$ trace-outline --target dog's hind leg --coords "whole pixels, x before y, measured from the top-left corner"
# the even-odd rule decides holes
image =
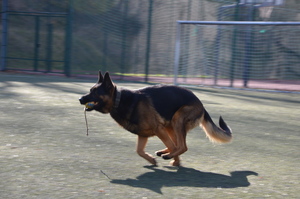
[[[157,132],[157,135],[162,141],[166,146],[167,148],[160,150],[156,152],[156,155],[161,156],[165,159],[172,159],[170,158],[165,158],[169,156],[167,155],[173,152],[173,151],[177,151],[176,145],[177,141],[176,136],[172,128],[164,128],[160,130],[162,131]],[[180,161],[179,156],[173,156],[174,160],[173,160],[169,163],[173,166],[180,166]]]
[[[181,128],[182,129],[176,129],[175,131],[176,135],[176,139],[175,146],[174,150],[170,150],[170,152],[171,153],[162,155],[162,158],[165,159],[169,159],[174,158],[174,161],[170,163],[173,164],[171,165],[178,166],[180,164],[179,161],[179,155],[187,151],[186,138],[186,133],[185,129]]]
[[[174,138],[177,141],[174,141],[176,145],[176,151],[172,151],[170,152],[172,153],[161,156],[165,159],[167,159],[174,158],[182,154],[188,150],[186,142],[186,136],[188,131],[194,128],[199,125],[200,119],[203,114],[203,107],[201,103],[200,102],[196,102],[193,104],[181,107],[174,115],[172,119],[172,127]]]
[[[171,127],[170,127],[166,129],[169,136],[171,138],[174,143],[177,149],[177,138],[173,128]],[[175,166],[180,166],[180,161],[179,156],[174,156],[172,162],[171,160],[170,165]]]
[[[165,128],[165,130],[168,134],[171,139],[175,145],[176,147],[176,141],[177,143],[176,136],[177,135],[175,135],[173,130],[171,126],[170,128],[169,126]],[[170,153],[170,152],[169,148],[166,148],[155,152],[156,155],[160,157],[164,154]]]
[[[178,156],[182,154],[188,150],[186,142],[186,139],[187,131],[193,128],[197,122],[196,121],[197,116],[201,115],[201,109],[198,109],[194,106],[183,106],[175,113],[172,119],[172,124],[171,122],[172,127],[168,129],[168,133],[174,142],[177,149],[172,151],[168,154],[163,155],[161,156],[165,159],[172,159],[170,158],[178,159]]]
[[[177,147],[177,138],[173,128],[168,128],[167,131],[169,136],[173,141],[176,147]],[[169,163],[173,166],[180,166],[180,161],[179,156],[174,156],[172,161]]]
[[[148,137],[138,136],[138,139],[136,151],[137,151],[138,155],[142,157],[148,161],[152,164],[155,165],[157,164],[155,158],[151,155],[145,152],[144,150],[148,140]]]

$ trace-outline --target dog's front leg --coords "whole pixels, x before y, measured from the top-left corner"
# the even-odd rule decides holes
[[[136,152],[137,150],[138,155],[142,157],[148,161],[152,164],[155,165],[157,164],[155,158],[151,155],[145,152],[144,150],[148,140],[148,137],[146,137],[138,136],[137,147]]]

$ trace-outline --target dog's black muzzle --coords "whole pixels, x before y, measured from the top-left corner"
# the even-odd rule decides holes
[[[81,105],[84,105],[89,102],[85,99],[84,95],[83,97],[79,98],[79,101]]]

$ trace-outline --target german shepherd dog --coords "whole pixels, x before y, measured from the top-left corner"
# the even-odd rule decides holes
[[[136,150],[139,155],[154,165],[157,164],[154,157],[144,151],[148,138],[152,136],[157,136],[165,144],[166,148],[156,152],[156,156],[160,156],[164,159],[172,159],[171,165],[176,166],[180,166],[180,161],[179,156],[187,151],[186,138],[187,132],[199,125],[203,128],[208,138],[213,142],[224,143],[229,142],[232,138],[232,133],[230,128],[220,116],[219,123],[220,127],[216,126],[200,101],[191,91],[181,87],[169,85],[161,85],[151,86],[136,90],[119,89],[112,81],[108,72],[103,76],[99,70],[98,80],[96,84],[91,88],[89,93],[78,99],[83,106],[90,102],[94,106],[86,106],[86,111],[96,110],[102,113],[110,113],[111,117],[124,128],[130,132],[138,135],[137,147]]]

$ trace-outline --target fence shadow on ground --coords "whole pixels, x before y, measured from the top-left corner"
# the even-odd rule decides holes
[[[204,172],[191,168],[184,167],[180,167],[174,171],[174,169],[169,171],[163,170],[153,166],[145,167],[153,170],[143,174],[139,176],[134,179],[129,178],[125,180],[119,179],[115,179],[111,180],[111,183],[120,184],[129,186],[134,187],[145,188],[161,194],[162,194],[161,189],[163,187],[195,187],[218,188],[231,188],[244,187],[251,186],[246,176],[253,175],[258,175],[258,173],[251,171],[236,171],[230,172],[230,176],[221,174],[209,172]]]

